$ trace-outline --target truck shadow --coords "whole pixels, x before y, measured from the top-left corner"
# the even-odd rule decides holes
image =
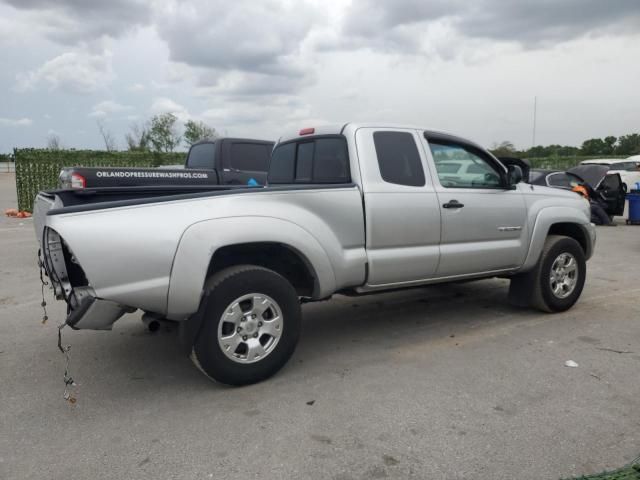
[[[290,362],[281,372],[268,382],[239,389],[233,389],[208,381],[192,364],[180,348],[176,328],[163,327],[158,333],[149,333],[136,314],[121,320],[111,334],[105,335],[94,332],[83,332],[82,350],[86,352],[98,351],[99,363],[87,358],[80,376],[85,374],[95,379],[108,377],[121,396],[145,397],[158,395],[159,391],[189,393],[207,392],[215,397],[219,393],[252,389],[269,389],[272,383],[283,384],[292,380],[320,374],[325,371],[327,364],[341,365],[355,372],[361,362],[385,361],[384,352],[414,348],[425,350],[439,346],[444,339],[453,346],[454,338],[470,338],[487,330],[511,323],[525,322],[539,314],[529,310],[512,308],[506,300],[508,281],[494,279],[471,283],[442,285],[359,297],[336,296],[330,301],[305,304],[302,336],[297,350]]]
[[[524,321],[538,314],[534,311],[512,307],[507,301],[508,280],[492,279],[483,281],[430,286],[414,289],[353,298],[336,296],[331,302],[307,305],[304,312],[303,335],[297,355],[308,357],[308,361],[327,355],[338,348],[359,349],[361,344],[364,351],[373,345],[382,350],[397,349],[416,344],[428,349],[430,345],[444,339],[472,336],[484,330],[499,325]]]

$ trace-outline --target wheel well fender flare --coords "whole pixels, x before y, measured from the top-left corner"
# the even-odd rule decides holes
[[[186,229],[181,238],[175,254],[171,271],[167,302],[167,318],[182,320],[197,311],[212,258],[219,249],[238,244],[265,243],[276,243],[284,245],[303,258],[316,277],[317,287],[314,296],[322,296],[334,291],[336,283],[335,274],[327,253],[317,239],[309,232],[297,224],[280,218],[256,216],[228,217],[197,222]]]
[[[526,258],[520,271],[525,271],[529,270],[535,266],[543,249],[545,240],[549,234],[555,234],[564,235],[575,239],[581,246],[585,254],[585,258],[589,259],[593,252],[593,244],[595,240],[595,228],[589,223],[585,223],[585,217],[576,214],[575,209],[567,207],[548,207],[539,211],[534,224]]]

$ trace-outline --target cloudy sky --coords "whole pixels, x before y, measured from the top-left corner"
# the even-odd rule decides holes
[[[45,146],[47,135],[58,134],[66,147],[102,148],[96,121],[102,121],[124,148],[123,136],[133,122],[143,122],[155,114],[170,111],[182,119],[204,120],[223,134],[273,139],[285,128],[351,121],[379,121],[414,124],[453,131],[487,145],[507,139],[523,149],[531,145],[533,97],[538,96],[538,143],[580,144],[585,138],[640,132],[640,0],[233,0],[0,0],[0,153],[16,147]]]

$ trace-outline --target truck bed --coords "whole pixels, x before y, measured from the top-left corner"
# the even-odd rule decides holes
[[[37,237],[41,239],[42,229],[46,222],[46,215],[52,212],[69,213],[76,211],[88,211],[137,204],[153,203],[164,200],[169,200],[178,197],[188,198],[193,195],[212,194],[222,191],[234,189],[246,189],[255,187],[219,185],[165,185],[161,186],[142,186],[108,187],[81,189],[59,189],[40,192],[34,201],[34,223]]]

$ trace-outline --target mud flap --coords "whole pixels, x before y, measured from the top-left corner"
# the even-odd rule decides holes
[[[533,289],[533,283],[535,279],[536,268],[537,266],[528,272],[519,274],[511,277],[510,285],[508,295],[508,300],[510,304],[520,307],[529,307],[532,305]]]
[[[179,322],[179,340],[181,349],[187,356],[191,355],[193,347],[200,331],[203,322],[204,314],[202,305],[205,302],[201,302],[201,306],[197,312],[184,321]]]

